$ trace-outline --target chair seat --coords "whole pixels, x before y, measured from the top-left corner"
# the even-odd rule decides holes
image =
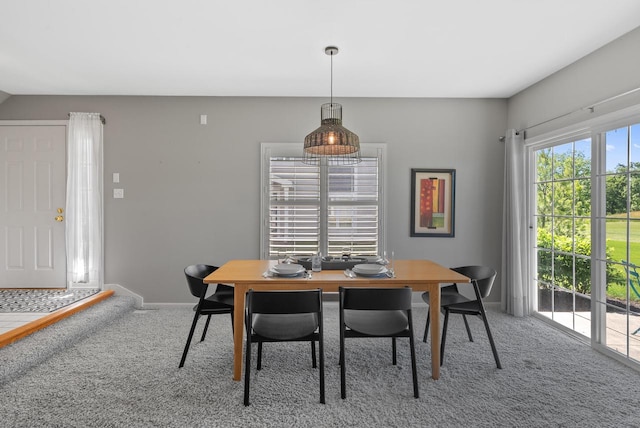
[[[277,340],[290,340],[302,338],[315,332],[318,326],[318,319],[316,313],[303,313],[301,314],[256,314],[253,323],[253,329],[255,333],[266,338]]]
[[[469,300],[457,292],[456,285],[452,285],[441,288],[441,297],[440,302],[441,306],[446,306],[450,305],[465,302]],[[430,303],[430,297],[429,292],[423,292],[422,297],[423,301],[428,304]]]
[[[200,312],[205,315],[210,314],[214,314],[229,313],[233,311],[233,306],[226,303],[221,302],[214,296],[210,296],[203,301],[203,305]],[[196,304],[193,309],[194,311],[197,310],[198,305]]]
[[[380,336],[393,335],[401,332],[407,329],[408,320],[405,312],[400,310],[392,311],[364,310],[344,310],[344,324],[352,330],[363,334]]]
[[[447,305],[447,309],[451,312],[460,314],[471,315],[475,315],[481,313],[478,301],[474,300],[474,301],[467,300],[467,301],[455,303],[456,304]]]

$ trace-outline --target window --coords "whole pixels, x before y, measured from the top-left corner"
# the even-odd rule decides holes
[[[301,146],[292,144],[262,143],[263,172],[262,177],[262,207],[264,220],[262,224],[262,258],[274,258],[288,255],[310,255],[320,252],[324,255],[339,256],[345,251],[355,255],[377,255],[383,247],[383,165],[384,145],[367,145],[362,147],[363,161],[353,166],[306,165],[302,163]]]

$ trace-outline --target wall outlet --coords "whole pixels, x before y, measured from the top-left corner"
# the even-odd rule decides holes
[[[123,189],[117,188],[119,189],[113,189],[113,198],[124,198],[124,189]]]

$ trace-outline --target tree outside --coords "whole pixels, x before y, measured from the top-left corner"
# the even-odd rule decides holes
[[[586,295],[591,294],[591,161],[588,150],[581,150],[573,143],[536,151],[536,206],[538,262],[538,277],[540,281],[570,290]],[[630,265],[640,265],[640,174],[627,174],[627,167],[619,163],[613,171],[609,171],[606,180],[607,245],[606,250],[607,262],[607,295],[626,301],[626,272],[622,262],[627,261],[627,211],[632,219],[638,218],[638,228],[633,228],[629,241],[631,249]],[[630,169],[640,171],[640,162],[631,162]],[[629,207],[627,207],[627,190],[630,190]],[[632,299],[640,301],[640,297],[632,293]],[[573,275],[575,267],[575,280]]]

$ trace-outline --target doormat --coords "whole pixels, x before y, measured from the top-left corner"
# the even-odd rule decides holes
[[[65,290],[55,289],[51,290],[43,289],[10,289],[0,290],[0,313],[17,312],[51,312],[95,294],[100,290],[96,288],[83,288],[81,289]]]

